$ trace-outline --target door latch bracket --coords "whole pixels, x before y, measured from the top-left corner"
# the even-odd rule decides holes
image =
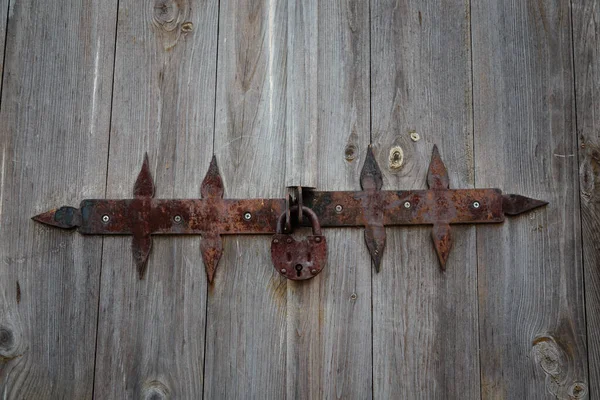
[[[444,271],[452,245],[451,224],[501,223],[506,215],[517,215],[549,203],[515,194],[504,194],[498,189],[450,189],[448,173],[435,144],[427,176],[428,190],[382,190],[383,177],[370,145],[360,176],[361,191],[321,191],[298,187],[293,201],[286,198],[224,199],[224,187],[215,155],[201,184],[201,199],[154,199],[155,187],[146,154],[133,191],[132,199],[86,199],[81,202],[79,208],[65,206],[34,216],[35,221],[58,228],[76,228],[83,235],[132,235],[132,255],[140,278],[144,277],[152,244],[152,235],[202,235],[201,252],[209,282],[213,281],[216,268],[223,251],[221,235],[260,234],[276,234],[279,216],[286,212],[286,228],[289,222],[289,208],[306,207],[314,211],[322,228],[364,227],[365,241],[377,272],[379,272],[386,241],[385,226],[412,225],[432,225],[432,238],[441,267]],[[311,221],[298,215],[296,225],[310,226]]]

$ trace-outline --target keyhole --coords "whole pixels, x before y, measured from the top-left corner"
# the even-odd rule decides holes
[[[297,276],[299,277],[301,276],[301,272],[303,268],[304,267],[300,264],[297,264],[295,267],[295,268],[297,272]]]

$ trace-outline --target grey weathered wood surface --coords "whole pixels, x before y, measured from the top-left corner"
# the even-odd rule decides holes
[[[370,104],[369,97],[369,3],[359,0],[326,2],[311,0],[304,2],[289,2],[288,17],[288,55],[287,114],[292,125],[286,131],[286,141],[306,144],[305,151],[296,151],[286,170],[286,182],[293,184],[307,182],[323,190],[360,190],[360,173],[369,141]],[[287,283],[287,366],[286,388],[287,398],[354,398],[367,399],[372,397],[371,263],[361,229],[327,230],[328,264],[322,273],[310,281]],[[304,68],[306,79],[296,78],[300,66]],[[313,110],[315,114],[297,111],[298,105]]]
[[[600,79],[598,75],[600,0],[463,2],[392,1],[156,0],[142,4],[131,0],[38,3],[0,0],[0,49],[5,59],[0,108],[0,391],[3,398],[573,398],[598,398],[600,374],[598,245],[600,227],[598,105]],[[145,280],[139,281],[130,254],[130,237],[87,237],[34,224],[28,217],[58,205],[77,205],[82,198],[128,198],[147,150],[159,197],[199,197],[201,182],[213,153],[218,157],[227,197],[282,197],[287,185],[313,185],[323,190],[351,190],[359,188],[359,175],[368,143],[372,142],[388,189],[423,188],[432,145],[437,142],[454,188],[493,187],[551,201],[548,208],[492,226],[454,226],[454,245],[446,273],[439,270],[428,227],[390,228],[381,273],[372,271],[361,229],[328,229],[329,256],[327,269],[309,283],[287,282],[271,266],[268,236],[224,237],[224,253],[212,285],[207,284],[197,237],[156,237]],[[403,165],[399,168],[398,146],[404,151]]]
[[[567,398],[584,395],[588,385],[585,318],[579,208],[578,179],[571,27],[569,3],[558,0],[540,2],[522,2],[500,1],[493,4],[472,2],[473,71],[474,81],[475,182],[478,187],[498,186],[508,193],[517,193],[550,201],[549,205],[530,214],[507,220],[503,225],[477,227],[481,385],[483,398]]]
[[[471,63],[468,4],[463,2],[400,2],[377,0],[371,4],[372,50],[372,135],[378,161],[384,172],[384,188],[426,188],[426,177],[433,144],[437,143],[450,174],[451,186],[455,188],[473,188],[473,154],[471,94]],[[431,239],[431,227],[387,228],[388,240],[381,272],[373,276],[373,338],[374,398],[479,398],[476,255],[474,249],[475,227],[455,227],[453,231],[453,247],[446,273],[440,270]]]
[[[47,1],[42,13],[34,1],[13,1],[10,7],[0,118],[0,397],[7,399],[70,398],[90,398],[93,390],[96,327],[102,238],[83,238],[68,231],[49,229],[31,221],[30,217],[49,208],[49,203],[77,205],[82,198],[103,197],[105,188],[116,11],[116,1],[88,2],[82,7],[78,1]],[[0,43],[4,43],[7,1],[0,3]],[[67,19],[65,9],[70,11]]]
[[[231,198],[262,197],[284,197],[285,148],[286,60],[287,5],[283,2],[221,0],[220,5],[217,95],[214,151],[219,160],[225,187],[225,196]],[[210,286],[208,296],[205,374],[205,398],[284,398],[286,389],[286,282],[272,267],[270,256],[270,238],[265,236],[231,236],[224,238],[224,253],[216,273],[214,284]]]
[[[145,152],[149,153],[150,165],[156,186],[156,198],[200,198],[200,186],[212,155],[216,66],[214,62],[216,51],[218,1],[177,1],[163,0],[140,3],[135,1],[119,0],[112,118],[106,196],[110,198],[129,198]],[[181,237],[175,240],[155,236],[145,279],[139,280],[131,255],[131,237],[105,238],[103,250],[96,364],[95,397],[101,399],[134,398],[201,398],[203,390],[203,367],[207,282],[200,254],[198,237]]]
[[[576,87],[577,133],[579,140],[579,162],[583,249],[585,290],[586,298],[587,336],[590,393],[597,398],[600,391],[600,191],[600,112],[600,40],[600,2],[593,0],[573,1],[572,13],[575,75]]]

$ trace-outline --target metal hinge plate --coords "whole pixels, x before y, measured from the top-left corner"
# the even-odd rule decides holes
[[[449,176],[435,145],[427,176],[428,190],[384,191],[381,171],[369,146],[360,178],[362,191],[320,191],[297,188],[295,198],[251,199],[224,199],[224,186],[214,155],[201,187],[201,199],[154,199],[155,188],[146,155],[134,187],[134,198],[118,200],[106,199],[88,199],[81,202],[79,208],[63,207],[34,216],[35,221],[59,228],[77,228],[80,233],[87,235],[133,235],[132,252],[140,278],[144,277],[152,244],[152,235],[202,235],[201,249],[208,280],[212,282],[217,265],[223,251],[221,236],[245,234],[276,234],[279,217],[286,213],[286,227],[290,226],[289,208],[294,205],[304,206],[314,211],[322,227],[329,228],[360,226],[365,227],[365,240],[377,271],[379,271],[386,240],[385,226],[433,224],[432,239],[441,266],[444,270],[452,245],[450,224],[501,223],[506,215],[516,215],[547,204],[546,202],[518,195],[503,195],[499,189],[449,189]],[[308,226],[308,221],[301,221],[301,212],[298,218],[302,225]]]

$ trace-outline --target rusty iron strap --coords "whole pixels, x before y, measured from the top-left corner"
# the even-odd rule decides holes
[[[286,199],[224,199],[223,182],[214,156],[201,187],[201,199],[154,199],[155,188],[146,155],[134,188],[134,198],[121,200],[103,199],[82,200],[79,208],[63,207],[34,216],[35,221],[59,228],[77,228],[80,233],[87,235],[133,235],[132,252],[140,278],[144,277],[152,244],[151,235],[179,235],[190,234],[202,236],[201,249],[208,279],[212,283],[217,265],[223,251],[221,236],[245,234],[275,234],[279,217],[290,210]],[[386,238],[385,226],[433,224],[432,239],[442,268],[444,270],[452,244],[450,224],[496,223],[503,222],[505,215],[517,215],[548,203],[518,195],[503,195],[499,189],[449,189],[448,174],[435,145],[427,179],[429,190],[381,191],[384,182],[370,145],[360,179],[362,191],[318,191],[299,188],[295,203],[301,203],[315,212],[322,228],[361,226],[365,228],[365,240],[377,271],[379,271]],[[310,222],[305,220],[302,225],[308,226]]]

